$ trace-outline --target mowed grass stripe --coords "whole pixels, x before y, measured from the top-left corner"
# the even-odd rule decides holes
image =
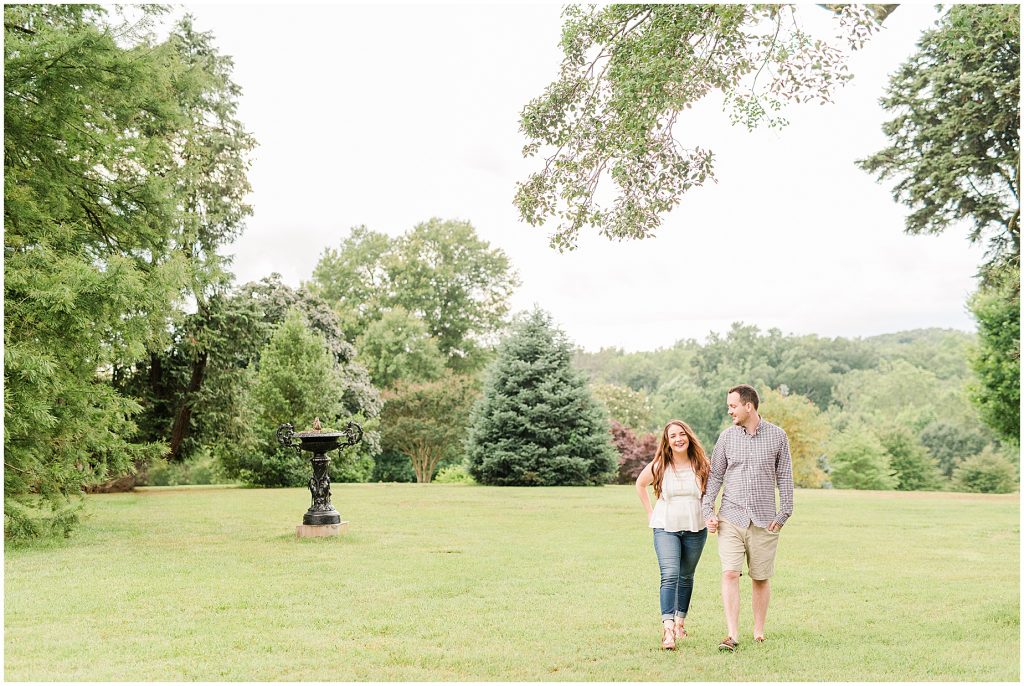
[[[782,532],[766,645],[752,643],[748,579],[741,581],[741,647],[734,656],[715,649],[723,631],[716,538],[711,536],[698,569],[686,640],[675,654],[659,651],[658,571],[650,534],[633,488],[493,488],[455,485],[335,484],[334,503],[351,526],[349,535],[333,539],[296,539],[293,532],[308,504],[307,490],[163,489],[88,497],[88,517],[74,539],[5,550],[5,678],[9,680],[417,680],[696,680],[700,681],[1019,680],[1019,497],[797,490],[795,516]]]

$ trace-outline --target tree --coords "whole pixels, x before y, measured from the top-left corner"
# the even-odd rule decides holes
[[[389,308],[401,307],[422,321],[452,370],[466,372],[476,369],[488,359],[483,347],[503,328],[508,310],[507,299],[519,282],[504,252],[479,239],[471,224],[467,222],[434,218],[415,227],[408,233],[395,239],[360,228],[355,229],[339,250],[326,250],[315,268],[310,288],[335,305],[346,324],[346,332],[359,336]]]
[[[433,218],[418,225],[398,241],[393,279],[396,303],[422,318],[453,370],[471,371],[482,360],[480,346],[488,342],[503,328],[508,310],[507,300],[519,282],[504,252],[481,240],[469,222]]]
[[[687,422],[704,445],[709,448],[713,445],[728,418],[726,412],[725,391],[735,383],[719,388],[711,388],[697,384],[690,374],[682,374],[659,387],[654,397],[657,416],[664,418],[679,418]]]
[[[262,351],[252,390],[252,402],[254,406],[256,442],[260,449],[244,456],[239,460],[238,474],[245,483],[262,486],[299,486],[305,483],[309,475],[308,464],[291,449],[283,448],[276,443],[276,430],[282,423],[290,423],[299,428],[311,426],[315,418],[320,418],[325,429],[342,427],[353,415],[346,409],[343,396],[345,385],[343,373],[322,335],[309,329],[303,314],[296,308],[288,311],[283,323],[274,332],[267,347]],[[368,481],[373,468],[372,458],[366,450],[358,451],[350,448],[345,451],[332,473],[336,481],[338,473],[346,471],[354,473],[356,480]],[[361,424],[368,424],[365,417],[355,416]]]
[[[236,114],[241,90],[230,78],[233,61],[216,50],[211,33],[195,32],[191,16],[186,16],[168,38],[185,69],[178,79],[191,86],[181,101],[184,119],[175,142],[175,157],[182,162],[171,177],[175,185],[173,195],[178,198],[179,224],[173,238],[176,248],[188,256],[193,267],[189,293],[195,298],[199,316],[209,315],[210,299],[225,292],[231,277],[225,270],[225,260],[216,251],[240,234],[251,209],[244,201],[251,188],[246,176],[249,166],[247,155],[255,146],[255,140],[244,129]],[[187,435],[192,411],[208,367],[209,350],[198,344],[193,350],[189,380],[177,404],[169,438],[169,453],[172,459],[180,459],[181,445]]]
[[[982,418],[1001,438],[1019,446],[1020,440],[1020,266],[1001,270],[999,275],[993,270],[991,283],[974,294],[969,302],[969,306],[978,323],[978,345],[969,358],[979,383],[972,390],[972,399],[978,407]]]
[[[918,439],[936,461],[941,474],[947,478],[951,477],[956,466],[966,458],[980,453],[990,442],[990,437],[983,432],[981,426],[974,426],[959,422],[955,423],[947,420],[940,420],[930,424],[921,431]]]
[[[357,341],[358,359],[369,371],[373,383],[380,388],[391,388],[399,381],[419,382],[436,380],[442,375],[445,361],[439,350],[435,339],[431,338],[424,323],[400,306],[383,313],[380,318],[369,323]]]
[[[252,442],[251,417],[247,389],[251,386],[254,367],[277,322],[267,321],[257,300],[230,293],[218,293],[209,297],[201,310],[187,316],[172,328],[170,344],[130,366],[114,367],[113,384],[125,394],[138,398],[143,409],[138,418],[140,436],[166,444],[165,459],[172,464],[182,464],[201,454],[211,453],[223,465],[233,464],[239,457],[256,449]],[[108,490],[135,485],[132,479],[103,485]],[[144,476],[149,466],[144,463],[136,463],[137,476]]]
[[[550,243],[561,250],[574,248],[580,228],[591,225],[610,238],[644,238],[652,235],[686,190],[715,178],[711,151],[698,147],[684,150],[674,136],[674,127],[681,112],[713,93],[721,92],[733,120],[753,128],[763,123],[777,127],[786,123],[779,113],[786,102],[829,102],[836,88],[849,79],[843,50],[800,29],[795,6],[690,4],[684,5],[633,5],[567,6],[561,44],[564,55],[558,78],[524,108],[519,125],[529,141],[522,151],[526,158],[544,152],[544,167],[517,185],[515,203],[523,220],[536,227],[552,217],[559,221]],[[851,46],[860,47],[887,14],[891,6],[833,6]],[[599,187],[610,182],[616,199],[609,208],[598,203]]]
[[[386,392],[384,410],[382,415],[383,445],[387,451],[404,453],[410,459],[418,483],[429,483],[442,461],[455,462],[461,461],[461,451],[472,407],[480,393],[476,381],[471,377],[448,373],[439,380],[417,383],[400,381],[393,390]]]
[[[608,431],[608,421],[599,405],[592,397],[581,374],[571,367],[571,346],[563,333],[555,327],[549,315],[536,308],[520,320],[499,348],[498,355],[489,370],[482,397],[475,408],[467,445],[471,474],[479,483],[491,485],[596,485],[606,483],[614,474],[616,462]]]
[[[945,410],[956,404],[959,389],[941,381],[928,369],[916,367],[901,359],[894,362],[883,362],[877,369],[852,371],[842,377],[833,394],[836,403],[851,420],[858,417],[865,419],[872,418],[876,423],[882,421],[899,421],[919,431],[936,419]]]
[[[777,384],[786,386],[790,391],[808,397],[820,410],[826,410],[833,401],[833,390],[843,374],[855,369],[877,368],[879,356],[875,352],[874,347],[863,342],[839,338],[833,339],[823,339],[812,335],[789,339],[783,347],[777,369]]]
[[[653,420],[651,403],[646,394],[633,390],[627,387],[610,384],[592,384],[590,388],[594,398],[603,405],[609,417],[636,432],[642,432],[650,429]]]
[[[890,465],[896,479],[896,489],[905,491],[918,490],[937,490],[940,484],[938,465],[918,439],[909,429],[901,426],[882,431],[879,437],[890,458]]]
[[[967,459],[956,468],[953,477],[953,486],[959,490],[986,493],[1009,493],[1017,490],[1018,475],[1016,467],[1002,455],[988,447],[981,453]]]
[[[827,477],[817,464],[820,457],[825,453],[829,429],[828,425],[818,409],[808,398],[795,394],[784,394],[777,390],[765,389],[760,394],[760,414],[768,420],[785,430],[789,439],[794,485],[803,488],[819,488]]]
[[[877,367],[879,360],[902,360],[916,367],[926,368],[938,378],[945,381],[962,380],[971,374],[967,361],[968,353],[975,340],[974,334],[949,329],[929,328],[904,331],[872,337],[866,340],[875,351],[875,362],[868,366]]]
[[[369,323],[379,318],[382,312],[393,299],[393,288],[389,271],[392,267],[393,240],[386,234],[372,231],[363,225],[353,228],[338,249],[326,248],[313,271],[313,277],[308,287],[312,292],[333,305],[341,320],[343,330],[348,340],[356,340],[366,329]]]
[[[882,126],[891,145],[858,163],[863,169],[877,174],[879,180],[894,179],[893,198],[913,209],[905,221],[908,234],[937,234],[962,221],[971,221],[970,242],[988,238],[988,268],[1002,264],[1019,265],[1020,171],[1020,41],[1019,8],[1012,5],[952,5],[935,28],[924,33],[918,43],[918,51],[892,76],[881,106],[896,116]]]
[[[657,449],[658,435],[654,433],[644,433],[639,436],[630,428],[612,419],[611,427],[612,442],[618,454],[618,470],[616,483],[623,484],[630,484],[634,483],[645,466],[652,460]]]
[[[723,399],[727,389],[737,383],[744,382],[758,387],[763,386],[776,387],[779,369],[788,343],[779,329],[771,328],[763,336],[756,326],[734,322],[724,337],[711,331],[704,346],[697,352],[694,362],[697,383],[706,387],[720,389],[718,392]]]
[[[339,390],[347,413],[372,418],[380,413],[379,393],[371,384],[368,373],[356,359],[356,349],[346,340],[338,317],[326,302],[302,289],[294,289],[282,283],[280,275],[273,275],[209,297],[205,306],[172,329],[170,344],[129,368],[115,370],[115,382],[126,393],[139,398],[144,408],[139,420],[143,437],[169,443],[168,460],[183,463],[199,452],[211,450],[229,474],[237,474],[239,458],[253,451],[250,422],[247,418],[251,373],[259,363],[260,355],[292,307],[300,310],[310,328],[321,335],[342,375]],[[371,430],[357,452],[378,442],[378,435]]]
[[[937,234],[962,222],[970,222],[969,240],[974,243],[987,239],[988,251],[980,272],[981,285],[969,304],[979,323],[981,346],[973,364],[981,385],[975,395],[984,419],[1002,436],[1019,443],[1020,96],[1020,38],[1019,9],[1014,5],[953,5],[935,28],[923,34],[916,53],[892,76],[882,106],[896,115],[882,127],[891,145],[858,163],[881,180],[894,179],[893,198],[914,210],[906,217],[906,232],[913,234]]]
[[[865,427],[854,427],[843,431],[832,439],[831,450],[831,479],[834,486],[840,488],[879,490],[893,489],[897,484],[892,472],[889,456],[879,439]]]
[[[75,522],[69,499],[86,485],[104,482],[161,453],[162,447],[139,438],[134,420],[141,405],[111,387],[113,372],[140,359],[162,343],[182,297],[219,277],[214,247],[232,239],[248,209],[240,200],[247,190],[245,156],[253,141],[234,120],[229,64],[218,59],[207,37],[192,33],[187,19],[159,44],[149,34],[159,8],[144,8],[140,23],[108,19],[105,9],[94,5],[5,5],[5,181],[5,531],[12,534],[34,534],[50,527],[67,533]]]

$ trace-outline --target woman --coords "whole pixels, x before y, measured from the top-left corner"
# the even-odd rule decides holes
[[[671,420],[664,428],[654,459],[643,469],[636,481],[637,491],[648,516],[649,525],[653,530],[654,545],[661,572],[660,602],[663,627],[662,648],[670,650],[676,648],[676,640],[686,638],[685,623],[692,593],[694,572],[707,538],[707,529],[701,510],[701,499],[705,490],[710,470],[710,463],[699,440],[685,421]],[[656,503],[652,509],[647,490],[653,483]]]

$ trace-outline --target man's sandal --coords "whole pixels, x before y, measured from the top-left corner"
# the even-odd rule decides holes
[[[739,645],[737,641],[733,640],[730,636],[727,636],[720,642],[718,647],[720,651],[725,651],[734,652]]]

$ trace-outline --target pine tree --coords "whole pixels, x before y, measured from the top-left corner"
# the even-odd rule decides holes
[[[607,418],[588,390],[585,379],[571,365],[571,346],[564,334],[553,325],[550,317],[538,308],[520,320],[500,347],[485,384],[483,397],[476,406],[468,440],[468,452],[471,474],[479,483],[491,485],[592,485],[608,483],[616,469],[615,451],[611,444]]]

